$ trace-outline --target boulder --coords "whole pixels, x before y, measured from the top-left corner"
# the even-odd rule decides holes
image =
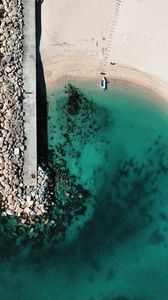
[[[20,149],[19,148],[15,148],[14,151],[15,156],[18,156],[20,153]]]
[[[30,210],[27,206],[25,209],[24,207],[24,213],[26,213],[27,215],[31,212],[31,208]]]
[[[6,212],[7,215],[12,216],[13,214],[13,212],[9,209],[7,209]]]

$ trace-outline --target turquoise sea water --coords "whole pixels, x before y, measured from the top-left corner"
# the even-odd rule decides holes
[[[49,119],[48,124],[49,148],[55,163],[59,164],[63,158],[72,176],[73,174],[77,184],[81,184],[85,189],[90,191],[90,195],[86,203],[86,210],[75,216],[68,230],[65,243],[44,248],[34,248],[30,251],[27,244],[17,253],[9,253],[0,264],[0,299],[75,300],[168,300],[168,151],[168,107],[163,102],[162,106],[158,99],[146,92],[123,84],[109,84],[109,91],[101,91],[94,82],[87,83],[83,82],[71,82],[81,89],[87,99],[85,103],[78,113],[69,117],[65,108],[67,101],[67,96],[64,92],[64,83],[60,84],[59,89],[50,91],[48,98],[48,105]],[[70,196],[65,194],[65,198]]]

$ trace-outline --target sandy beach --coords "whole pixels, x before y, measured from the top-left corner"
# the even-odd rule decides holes
[[[164,0],[158,2],[151,0],[144,1],[132,0],[127,3],[121,0],[113,0],[95,1],[87,0],[87,3],[81,0],[68,2],[64,0],[60,1],[51,0],[43,2],[42,9],[42,28],[41,51],[45,74],[46,83],[48,88],[56,83],[57,80],[63,77],[70,79],[77,78],[94,78],[99,80],[100,76],[100,72],[105,71],[108,78],[112,78],[129,81],[145,87],[157,93],[164,98],[168,99],[168,71],[167,67],[168,61],[168,37],[167,33],[168,21],[166,14],[168,3]],[[156,9],[151,9],[154,5]]]

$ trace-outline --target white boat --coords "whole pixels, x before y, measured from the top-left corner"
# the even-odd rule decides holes
[[[100,81],[100,88],[104,90],[108,89],[107,88],[107,81],[106,77],[103,76]]]

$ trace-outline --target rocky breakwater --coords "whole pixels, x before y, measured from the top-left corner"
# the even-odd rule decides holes
[[[47,172],[44,172],[39,166],[37,184],[37,188],[28,187],[24,186],[23,179],[23,170],[25,145],[24,124],[24,114],[23,109],[24,93],[23,70],[22,66],[23,54],[23,29],[24,23],[23,12],[24,10],[22,0],[3,0],[0,3],[0,10],[3,11],[3,15],[0,19],[0,105],[0,206],[2,215],[17,216],[20,222],[28,226],[34,223],[34,218],[37,216],[44,216],[47,212],[48,195],[47,192],[49,180]]]

